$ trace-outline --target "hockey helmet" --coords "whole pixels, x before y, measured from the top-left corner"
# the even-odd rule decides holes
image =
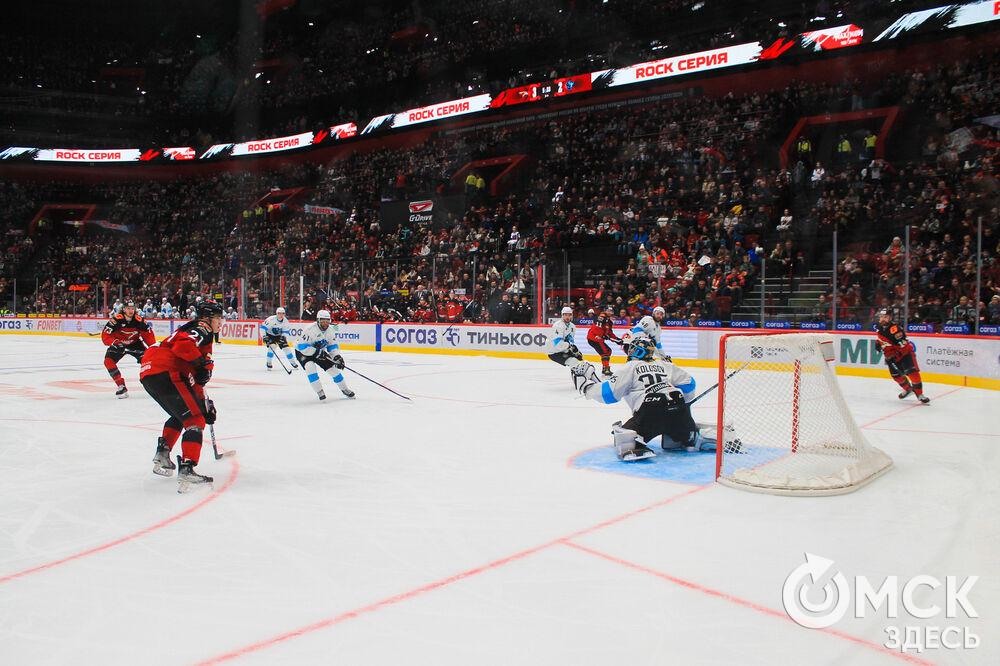
[[[643,336],[636,336],[629,342],[628,357],[629,360],[648,360],[652,358],[655,350],[655,346],[650,338]]]
[[[654,316],[658,313],[664,316],[665,316],[665,311],[663,307],[658,306],[653,309],[652,313]]]
[[[881,318],[882,317],[884,316],[892,318],[892,314],[891,311],[887,308],[883,308],[878,311],[877,316]]]
[[[572,308],[568,306],[566,306],[561,309],[561,315],[569,314],[573,316],[574,312]]]
[[[282,307],[280,307],[276,309],[276,314],[285,314],[286,310]]]
[[[326,309],[318,311],[317,316],[317,321],[324,320],[332,321],[331,313]]]
[[[199,319],[207,319],[218,316],[223,316],[223,308],[216,302],[208,300],[204,300],[197,303],[194,309],[195,311],[195,316]]]
[[[135,302],[131,299],[127,299],[123,302],[122,306],[123,308],[128,307],[136,307],[136,306]]]

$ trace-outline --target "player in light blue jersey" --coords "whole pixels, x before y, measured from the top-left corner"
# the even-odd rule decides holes
[[[297,368],[298,366],[293,356],[293,351],[288,340],[291,329],[291,324],[285,316],[285,311],[284,307],[278,307],[275,314],[267,318],[260,326],[263,343],[267,349],[266,369],[271,370],[274,356],[284,354],[288,360],[292,368]]]
[[[635,324],[631,330],[632,336],[644,336],[653,342],[654,348],[654,356],[659,359],[670,361],[671,357],[665,351],[661,343],[661,337],[662,333],[661,324],[665,317],[665,310],[658,306],[654,308],[651,316],[648,315],[643,317]]]
[[[305,329],[296,346],[296,355],[310,383],[320,400],[325,400],[326,396],[319,379],[319,368],[327,372],[346,397],[354,399],[355,393],[348,387],[341,371],[346,366],[335,337],[336,329],[331,325],[332,319],[329,310],[319,310],[315,323]]]

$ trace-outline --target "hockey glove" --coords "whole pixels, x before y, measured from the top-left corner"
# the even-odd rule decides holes
[[[575,388],[583,395],[586,395],[586,391],[590,386],[594,386],[600,383],[594,368],[590,363],[579,363],[571,369],[571,372]]]
[[[108,351],[117,354],[124,354],[126,349],[125,344],[119,341],[114,343],[110,345]]]
[[[340,354],[336,354],[332,360],[333,366],[339,370],[343,370],[345,367],[345,362],[343,358]]]
[[[211,378],[212,372],[208,367],[203,366],[196,369],[194,375],[194,379],[195,383],[201,386],[205,386]]]
[[[577,347],[572,343],[570,343],[568,350],[570,354],[578,360],[581,361],[583,360],[583,355]]]
[[[210,399],[206,399],[205,404],[205,418],[206,424],[212,425],[216,422],[217,412],[214,402]]]

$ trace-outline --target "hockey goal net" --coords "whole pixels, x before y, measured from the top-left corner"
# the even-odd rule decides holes
[[[868,443],[849,412],[830,363],[833,359],[833,336],[820,333],[777,333],[724,334],[720,342],[718,409],[719,444],[717,448],[716,477],[720,483],[758,492],[795,495],[824,495],[851,492],[887,471],[893,465],[890,457]]]

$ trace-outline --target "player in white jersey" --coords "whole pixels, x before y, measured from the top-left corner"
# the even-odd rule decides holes
[[[653,342],[654,346],[654,356],[660,359],[670,361],[671,357],[664,350],[661,343],[661,335],[662,333],[661,324],[665,317],[665,310],[658,306],[654,308],[651,316],[644,316],[633,326],[631,333],[633,337],[643,335]]]
[[[641,460],[655,455],[647,445],[659,437],[662,450],[715,450],[715,440],[701,435],[698,427],[691,415],[688,403],[694,398],[695,380],[684,370],[673,364],[654,357],[655,345],[647,337],[641,336],[634,339],[630,345],[628,362],[610,379],[602,384],[590,364],[582,364],[573,370],[574,384],[584,396],[608,405],[624,399],[634,414],[626,423],[616,422],[612,429],[615,449],[620,459],[624,461]]]
[[[546,352],[551,360],[562,365],[572,367],[583,361],[583,356],[574,343],[576,330],[575,324],[572,322],[573,310],[568,306],[561,309],[561,318],[554,323],[550,331],[546,346]]]
[[[147,299],[142,311],[144,318],[149,319],[155,318],[158,314],[158,310],[156,308],[153,304],[151,299]]]
[[[305,329],[296,345],[296,355],[313,389],[321,401],[326,399],[319,377],[318,370],[322,369],[328,373],[346,397],[354,399],[355,393],[349,389],[340,370],[346,366],[335,338],[335,328],[331,326],[332,320],[328,310],[320,310],[317,314],[317,321]]]
[[[285,354],[292,368],[297,368],[298,366],[293,356],[293,351],[288,341],[291,329],[291,323],[285,316],[285,310],[282,306],[276,309],[276,314],[269,317],[260,325],[262,340],[267,349],[266,362],[266,369],[271,370],[273,366],[272,361],[275,355]]]

